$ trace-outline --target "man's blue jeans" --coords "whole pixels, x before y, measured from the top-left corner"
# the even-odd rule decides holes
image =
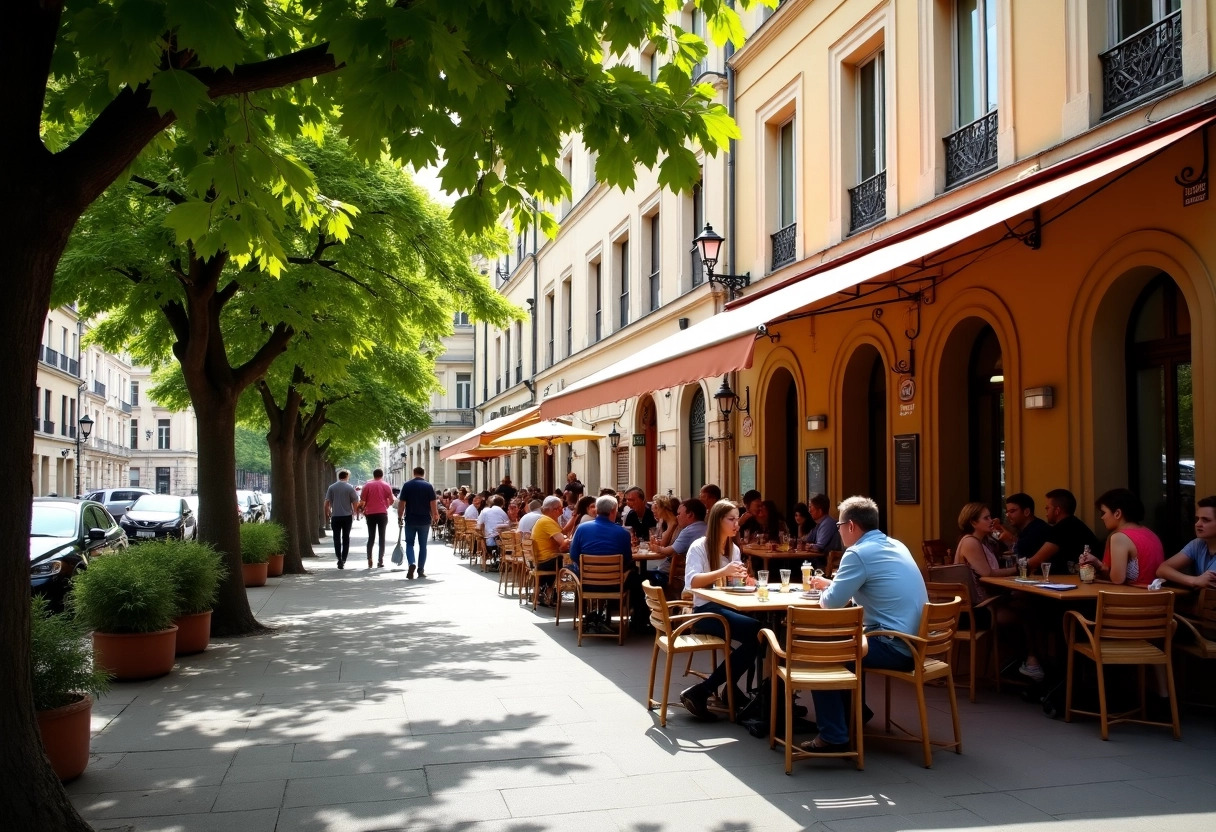
[[[812,694],[815,710],[815,718],[823,742],[833,744],[846,744],[849,740],[847,710],[848,692],[829,690],[822,691],[814,690]],[[868,667],[899,670],[911,670],[913,659],[895,646],[903,644],[889,637],[868,637],[868,652],[863,659],[863,668]]]
[[[417,565],[420,570],[425,571],[427,552],[427,545],[430,529],[430,523],[406,521],[405,526],[406,554],[408,562],[412,567],[415,563],[415,536],[417,536],[418,557]]]

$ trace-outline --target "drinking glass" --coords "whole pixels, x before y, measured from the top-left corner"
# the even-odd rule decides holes
[[[790,591],[791,569],[780,569],[779,571],[781,586],[781,593],[787,593]]]
[[[1041,570],[1042,576],[1044,581],[1048,581],[1051,568],[1051,562],[1045,562],[1041,564]]]
[[[757,584],[757,598],[761,601],[767,601],[769,588],[768,582],[769,578],[769,574],[768,570],[757,570],[756,576]]]
[[[783,552],[788,552],[790,549],[790,536],[788,532],[780,532],[779,537],[779,550]]]
[[[1017,561],[1018,573],[1018,577],[1024,580],[1028,577],[1028,558],[1019,558]]]

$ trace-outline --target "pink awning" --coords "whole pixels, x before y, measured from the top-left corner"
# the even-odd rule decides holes
[[[548,419],[663,388],[677,386],[750,367],[756,335],[761,327],[823,299],[943,249],[1146,158],[1215,119],[1210,115],[1198,118],[1191,112],[1188,124],[1166,132],[1157,124],[1132,134],[1086,153],[1087,163],[1078,165],[1075,158],[1023,177],[994,194],[986,194],[975,208],[931,219],[838,264],[828,264],[793,281],[743,298],[724,312],[645,347],[633,355],[589,375],[545,399],[540,405],[540,417]]]
[[[539,420],[539,406],[531,406],[508,416],[492,419],[450,442],[441,449],[439,456],[441,460],[451,459],[454,455],[475,449],[509,432]]]

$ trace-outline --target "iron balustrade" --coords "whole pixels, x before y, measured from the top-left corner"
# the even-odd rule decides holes
[[[885,194],[886,190],[886,174],[885,169],[849,190],[850,204],[850,233],[855,233],[885,220],[886,216]]]
[[[1122,41],[1100,55],[1103,75],[1103,111],[1106,116],[1126,109],[1160,91],[1182,83],[1182,34],[1181,13],[1179,9]]]
[[[119,404],[120,408],[123,413],[128,414],[132,413],[132,404],[125,402],[120,402]]]
[[[59,353],[55,350],[48,346],[44,346],[42,360],[46,363],[53,367],[57,367],[59,364]]]
[[[432,426],[464,425],[473,426],[474,422],[473,409],[457,408],[455,409],[431,409],[430,414]]]
[[[54,434],[55,428],[55,422],[48,420],[43,420],[42,425],[42,432],[46,434]]]
[[[791,223],[771,235],[771,269],[775,270],[794,261],[796,256],[796,223]]]
[[[944,138],[946,170],[946,187],[951,188],[997,167],[998,110],[993,110]]]

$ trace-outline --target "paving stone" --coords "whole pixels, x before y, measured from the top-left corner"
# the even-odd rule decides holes
[[[175,815],[164,817],[145,817],[93,820],[91,824],[96,832],[275,832],[278,822],[278,809],[252,811]]]
[[[211,811],[217,813],[240,812],[259,809],[277,809],[282,805],[286,783],[285,779],[276,781],[262,781],[254,783],[227,783],[221,786]]]

